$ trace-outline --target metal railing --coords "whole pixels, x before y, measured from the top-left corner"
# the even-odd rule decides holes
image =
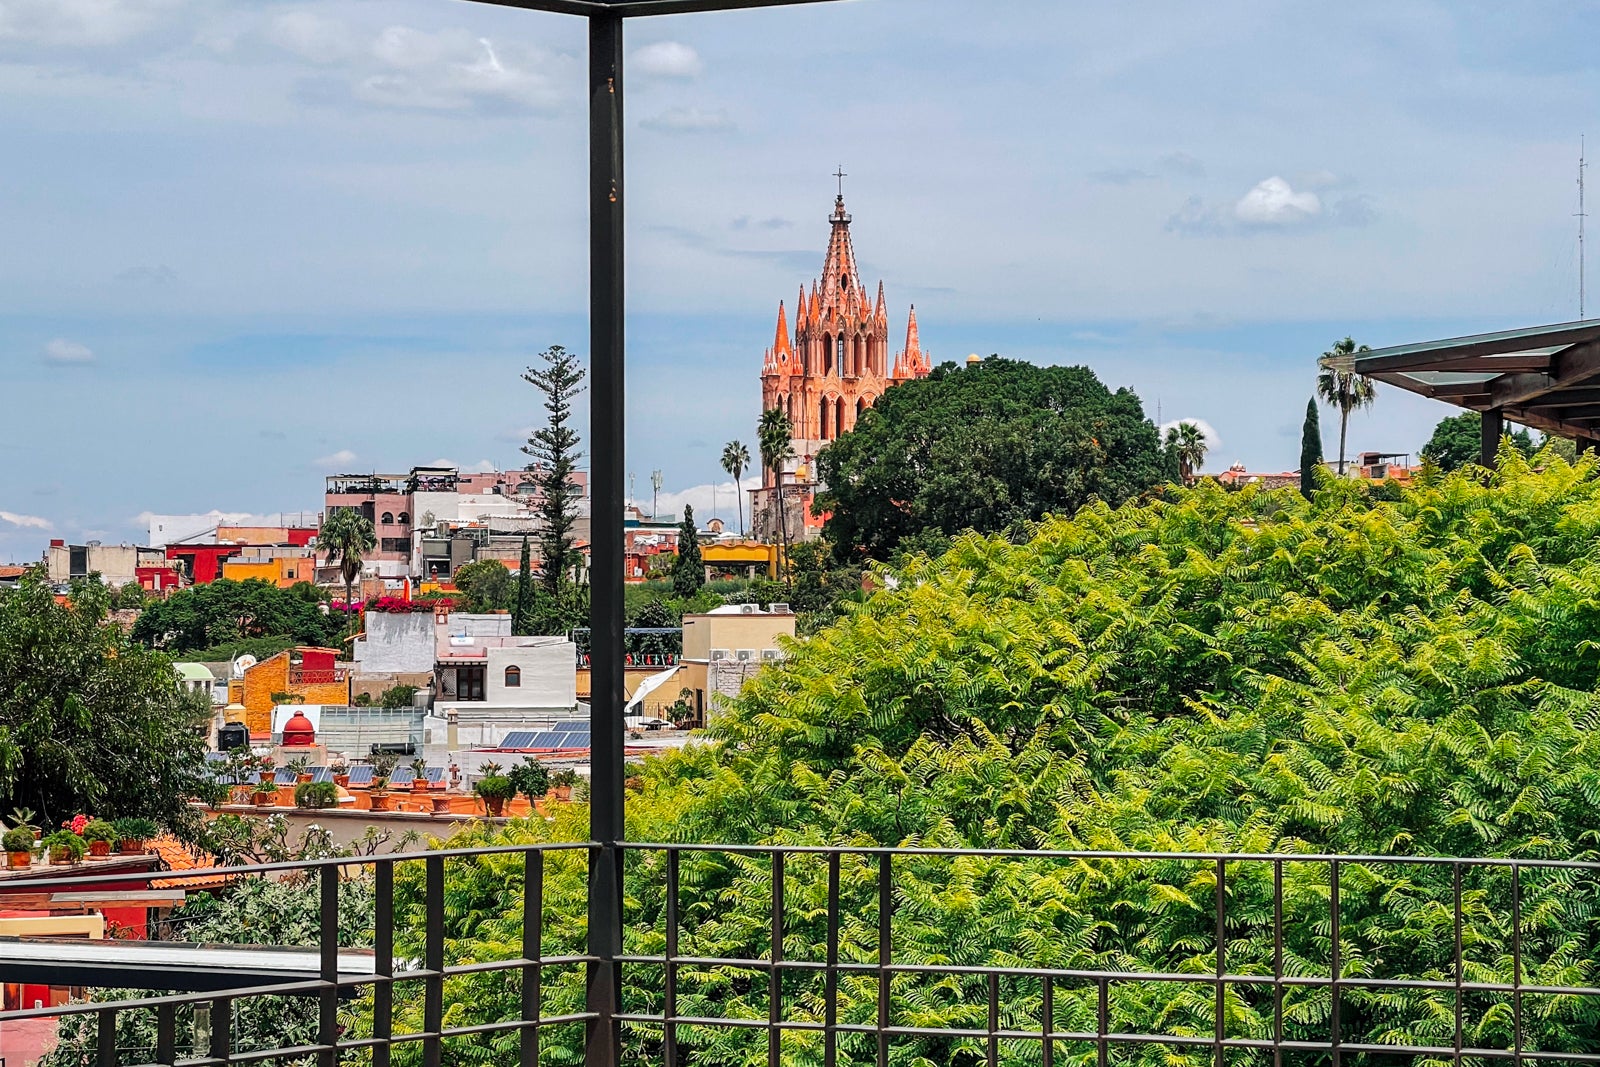
[[[515,1032],[517,1040],[481,1062],[541,1064],[541,1035],[553,1027],[624,1028],[624,1061],[677,1065],[726,1060],[730,1040],[747,1060],[764,1044],[768,1067],[797,1060],[885,1065],[907,1045],[934,1062],[1042,1063],[1091,1058],[1098,1067],[1145,1050],[1212,1064],[1372,1060],[1600,1063],[1600,989],[1590,977],[1600,935],[1600,863],[1364,856],[1087,852],[627,843],[610,848],[584,843],[453,849],[239,868],[231,873],[314,879],[321,917],[317,972],[269,985],[5,1013],[0,1019],[94,1015],[98,1065],[116,1065],[119,1014],[153,1012],[156,1038],[146,1063],[203,1065],[294,1060],[388,1066],[394,1049],[415,1044],[424,1067],[452,1062],[451,1046]],[[975,917],[986,904],[956,873],[986,878],[1074,876],[1087,902],[1103,942],[1079,953],[1093,965],[1053,962],[1049,940],[985,940],[929,958],[924,945],[927,901],[964,893]],[[497,864],[491,908],[520,917],[510,958],[474,959],[459,913],[447,907],[447,875],[454,865]],[[236,1048],[228,1023],[232,1006],[262,996],[304,997],[317,1039],[283,1048]],[[370,973],[340,972],[339,893],[358,868],[371,871],[373,897]],[[609,862],[629,892],[624,930],[595,931],[575,884]],[[706,952],[702,930],[716,924],[735,885],[758,885],[766,901],[744,894],[741,953]],[[1125,932],[1148,928],[1164,902],[1177,910],[1186,932],[1145,952],[1162,966],[1132,967]],[[581,970],[617,976],[621,1009],[610,1019],[582,1007]],[[184,1055],[174,1021],[183,1006],[208,1008],[213,1022],[204,1054]],[[502,1017],[487,1017],[454,983],[510,974]],[[1384,949],[1354,924],[1393,918],[1437,936]],[[608,960],[582,951],[546,952],[601,934],[625,949]],[[1565,1048],[1530,1042],[1530,1029],[1567,1017]],[[151,989],[187,988],[172,967],[152,967],[136,980]],[[340,999],[361,997],[362,1033],[346,1034],[339,1024]],[[743,1008],[702,991],[708,974],[738,985]],[[29,881],[29,891],[117,880],[119,875]],[[1156,987],[1184,1007],[1152,1015],[1142,1007]],[[403,945],[397,952],[397,872],[404,869]],[[929,1022],[923,992],[939,989],[944,1018]],[[1385,954],[1414,962],[1414,972],[1382,974]],[[555,861],[565,882],[557,897],[546,891],[547,865]],[[1497,1024],[1506,1040],[1485,1046],[1472,1037]],[[152,873],[149,878],[217,877],[214,870]],[[395,988],[414,983],[421,995],[397,1004]],[[1423,1039],[1403,1040],[1407,1010]],[[1576,964],[1550,970],[1561,952]],[[583,1044],[569,1039],[561,1063]],[[551,1011],[552,979],[563,993]],[[410,1023],[395,1028],[397,1005]],[[1052,930],[1043,918],[1027,931]]]

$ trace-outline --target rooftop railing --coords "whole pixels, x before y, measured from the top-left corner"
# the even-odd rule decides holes
[[[200,947],[161,965],[119,962],[113,950],[74,966],[31,960],[26,942],[0,953],[0,980],[185,990],[174,995],[3,1013],[0,1022],[41,1016],[93,1019],[94,1063],[214,1064],[292,1061],[386,1065],[404,1047],[407,1062],[569,1063],[602,1028],[621,1028],[624,1062],[673,1066],[701,1063],[972,1063],[1188,1063],[1500,1062],[1600,1063],[1600,988],[1594,981],[1600,864],[1536,860],[1178,853],[1129,853],[625,843],[611,849],[585,843],[455,849],[240,868],[229,873],[301,879],[318,896],[320,921],[315,970],[269,974],[226,988]],[[231,1021],[260,997],[282,998],[315,1039],[241,1047]],[[599,864],[617,862],[624,876],[623,930],[590,927],[583,885]],[[340,897],[358,881],[372,899],[370,933],[359,947],[339,944]],[[584,1008],[584,985],[600,972],[618,975],[621,1008],[611,1019]],[[153,1044],[119,1048],[119,1023],[131,1015],[153,1020]],[[30,883],[30,892],[95,882],[82,875]],[[597,935],[624,947],[607,961],[592,951]],[[197,1049],[193,1019],[210,1018]],[[165,886],[184,873],[158,872]]]

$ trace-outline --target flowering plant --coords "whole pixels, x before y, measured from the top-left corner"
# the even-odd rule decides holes
[[[448,608],[452,605],[442,598],[423,601],[407,599],[386,595],[367,601],[366,610],[396,614],[430,612],[441,606]]]
[[[89,824],[89,819],[85,814],[79,813],[70,820],[62,822],[61,826],[75,835],[81,836],[85,828]]]

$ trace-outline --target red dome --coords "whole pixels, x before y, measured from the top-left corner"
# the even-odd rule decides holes
[[[315,744],[315,733],[313,723],[298,709],[284,725],[282,745],[286,747],[307,747]]]

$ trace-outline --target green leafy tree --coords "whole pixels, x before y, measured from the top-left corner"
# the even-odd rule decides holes
[[[365,555],[378,545],[372,521],[353,508],[338,508],[329,512],[318,532],[318,545],[325,552],[330,563],[338,562],[346,593],[345,604],[353,604],[353,584],[360,575]]]
[[[1444,471],[1449,472],[1480,461],[1481,454],[1482,415],[1477,412],[1467,412],[1458,416],[1448,417],[1439,422],[1421,452],[1422,457]],[[1531,455],[1534,451],[1532,436],[1526,428],[1517,428],[1508,435],[1514,448],[1523,455]]]
[[[740,535],[744,536],[745,530],[743,512],[744,491],[742,485],[742,477],[750,462],[750,454],[748,448],[740,441],[734,440],[725,445],[721,458],[722,469],[732,477],[739,511]]]
[[[557,344],[539,354],[540,365],[529,367],[522,378],[543,394],[546,424],[534,430],[521,450],[533,460],[529,467],[539,491],[538,513],[542,524],[538,535],[542,569],[542,591],[549,602],[560,602],[571,580],[568,571],[580,509],[572,491],[572,479],[581,455],[578,435],[571,425],[574,398],[581,393],[584,373],[574,355]]]
[[[1195,423],[1185,421],[1169,428],[1163,445],[1175,458],[1179,466],[1182,480],[1187,484],[1193,484],[1200,466],[1209,448],[1203,433]]]
[[[308,583],[299,583],[287,590],[261,580],[238,581],[223,579],[174,592],[165,600],[149,600],[130,630],[134,641],[193,658],[228,659],[247,651],[263,658],[295,644],[325,646],[335,639],[343,624],[341,617],[326,612],[326,595]]]
[[[456,572],[453,581],[456,588],[466,601],[463,606],[468,612],[485,613],[511,609],[515,602],[513,592],[514,582],[507,567],[498,559],[484,559],[463,565]]]
[[[692,507],[685,505],[683,518],[678,529],[678,550],[671,567],[671,580],[674,592],[680,598],[691,598],[705,585],[704,568]]]
[[[1172,479],[1178,473],[1175,459],[1163,450],[1156,428],[1145,418],[1138,397],[1126,388],[1111,392],[1085,367],[1043,366],[993,357],[964,370],[945,363],[922,380],[903,383],[884,393],[867,419],[824,449],[817,460],[820,479],[829,488],[816,500],[817,511],[831,513],[824,530],[842,559],[890,559],[901,539],[931,528],[950,536],[968,529],[984,532],[1015,531],[1049,513],[1069,513],[1095,499],[1118,505]]]
[[[409,685],[395,685],[386,689],[380,694],[379,701],[380,707],[391,710],[412,707],[415,695],[418,691],[417,687]]]
[[[513,615],[513,633],[528,634],[532,624],[533,592],[532,568],[529,537],[524,536],[522,540],[516,587],[515,603]]]
[[[792,442],[793,430],[787,415],[782,409],[772,408],[764,411],[758,425],[758,448],[763,466],[772,475],[779,520],[780,542],[786,560],[789,547],[789,537],[783,487],[783,468],[785,463],[795,455]]]
[[[1322,443],[1317,403],[1314,398],[1309,400],[1303,426],[1300,459],[1300,492],[1307,500],[1311,499],[1317,486],[1317,476],[1323,464]]]
[[[208,697],[180,691],[169,657],[136,643],[108,619],[108,591],[98,582],[76,582],[66,604],[57,603],[42,575],[29,573],[14,590],[0,590],[0,797],[6,810],[23,806],[38,811],[43,826],[53,826],[80,810],[108,818],[142,816],[189,833],[197,822],[187,800],[201,794],[210,777],[205,771],[203,727],[212,714]]]
[[[1340,430],[1337,472],[1341,478],[1345,472],[1346,440],[1349,415],[1354,411],[1371,406],[1376,398],[1375,384],[1368,378],[1350,371],[1324,368],[1319,371],[1317,391],[1322,400],[1339,413]],[[1323,354],[1323,358],[1346,357],[1371,352],[1367,345],[1356,346],[1352,338],[1347,336]]]

